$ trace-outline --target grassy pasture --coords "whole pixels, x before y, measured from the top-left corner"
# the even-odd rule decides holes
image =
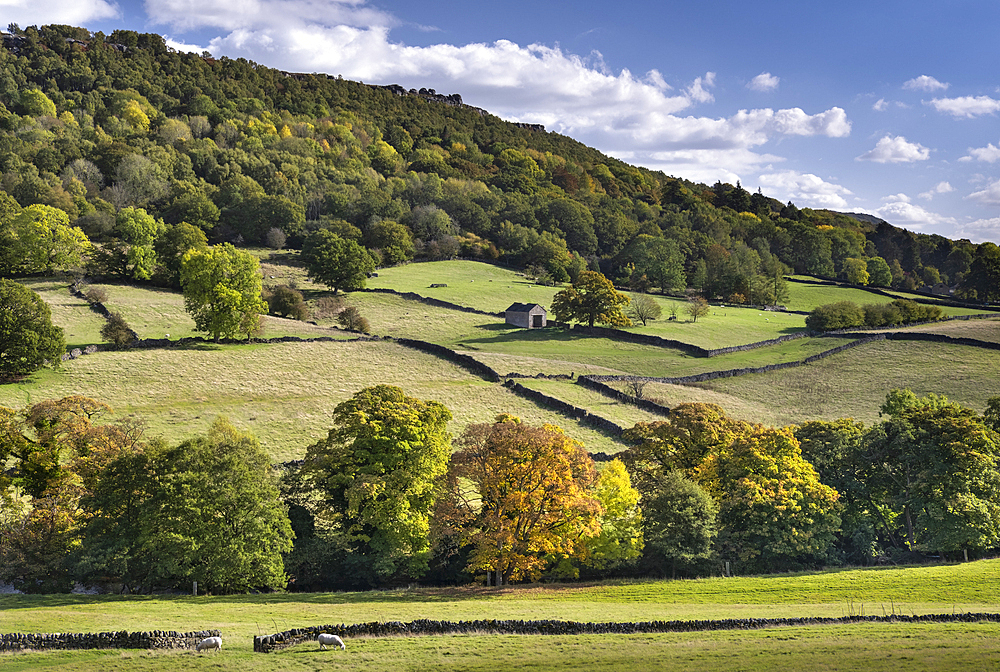
[[[0,656],[4,670],[139,670],[212,669],[245,671],[340,669],[422,670],[427,669],[668,669],[681,665],[688,670],[852,669],[993,670],[1000,661],[1000,628],[997,624],[939,625],[870,624],[781,628],[753,631],[616,636],[458,636],[348,639],[348,651],[321,651],[311,642],[271,655],[252,654],[252,636],[307,625],[414,619],[467,620],[484,618],[621,621],[828,616],[1000,611],[1000,560],[985,560],[965,564],[678,581],[617,582],[489,589],[481,588],[424,589],[358,593],[200,597],[94,596],[0,596],[0,632],[41,632],[221,628],[225,642],[222,654],[202,657],[189,652],[102,651],[89,652],[43,652]]]
[[[544,287],[533,284],[516,272],[480,262],[455,260],[412,264],[379,270],[379,277],[368,280],[368,287],[393,289],[402,292],[410,292],[489,312],[501,312],[514,302],[538,303],[548,308],[554,296],[562,287]],[[696,322],[691,322],[684,310],[686,302],[669,297],[650,295],[663,309],[662,317],[643,326],[639,324],[628,330],[673,339],[711,349],[766,340],[805,329],[802,315],[764,312],[754,309],[731,307],[713,307],[709,315]],[[677,320],[667,320],[672,305],[678,308]],[[359,294],[354,294],[350,301],[366,302]],[[447,287],[431,289],[430,284],[445,283]]]
[[[595,451],[617,452],[622,446],[606,435],[517,396],[501,386],[481,380],[458,367],[429,355],[384,340],[361,342],[218,346],[208,344],[190,349],[142,350],[98,353],[65,363],[59,371],[42,370],[27,382],[0,386],[0,405],[17,409],[44,399],[80,394],[108,402],[119,414],[134,414],[147,420],[150,433],[176,442],[205,432],[217,416],[224,415],[241,428],[252,431],[275,459],[301,458],[306,446],[325,435],[335,406],[364,387],[379,383],[399,385],[410,395],[442,402],[453,412],[452,433],[459,434],[469,422],[489,422],[500,412],[510,412],[533,424],[554,423]]]
[[[101,343],[100,331],[105,323],[104,318],[91,310],[88,302],[69,294],[69,283],[64,279],[46,278],[42,279],[19,279],[21,284],[38,293],[51,310],[53,324],[63,328],[66,344],[69,348]]]
[[[776,424],[781,425],[815,419],[850,417],[869,423],[878,420],[878,410],[890,389],[907,387],[920,396],[930,393],[944,394],[952,401],[982,411],[990,397],[1000,395],[1000,380],[997,376],[997,352],[972,347],[919,342],[883,341],[863,345],[803,367],[699,383],[696,387],[745,400],[764,400],[774,414]],[[653,396],[662,396],[658,388],[646,391]]]
[[[903,331],[917,333],[930,333],[941,334],[956,338],[970,338],[993,343],[1000,343],[1000,316],[991,318],[968,320],[957,320],[927,324],[890,330],[894,331]]]
[[[816,306],[847,300],[860,305],[876,303],[889,303],[896,298],[911,300],[917,299],[935,301],[941,301],[943,297],[898,291],[884,290],[893,296],[887,296],[857,288],[836,286],[810,282],[788,282],[788,287],[790,298],[786,305],[790,309],[801,311],[812,311]],[[975,308],[965,308],[941,306],[945,315],[956,316],[985,313]],[[806,281],[812,279],[807,276],[791,276]]]

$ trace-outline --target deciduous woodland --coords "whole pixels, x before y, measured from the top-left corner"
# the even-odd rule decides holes
[[[120,31],[107,35],[67,26],[11,27],[0,54],[0,378],[29,401],[0,408],[0,581],[26,592],[64,592],[79,583],[142,593],[192,585],[216,594],[265,589],[326,590],[396,586],[411,583],[504,585],[538,580],[769,572],[921,559],[980,557],[1000,548],[1000,395],[976,384],[980,407],[948,400],[951,390],[888,389],[865,411],[871,422],[836,416],[770,425],[707,400],[680,400],[658,417],[628,422],[611,460],[599,465],[564,417],[534,421],[499,403],[470,410],[471,383],[445,402],[376,379],[341,389],[334,371],[319,394],[331,400],[322,438],[285,438],[298,459],[279,463],[253,432],[223,416],[178,440],[150,431],[142,414],[116,415],[103,394],[36,394],[40,386],[80,364],[61,361],[67,344],[100,348],[100,366],[126,362],[141,328],[169,347],[180,329],[208,337],[190,357],[271,347],[254,341],[270,318],[338,324],[351,333],[424,338],[502,365],[538,364],[548,347],[547,372],[570,377],[580,369],[627,374],[631,397],[642,397],[646,381],[694,364],[693,343],[758,348],[731,328],[706,337],[712,321],[754,305],[763,355],[788,364],[829,349],[816,332],[940,321],[945,303],[971,314],[1000,299],[1000,247],[907,232],[880,220],[794,206],[729,184],[704,185],[625,164],[558,134],[511,124],[451,97],[280,71],[250,62],[175,52],[157,35]],[[360,292],[382,271],[414,260],[441,261],[458,257],[493,262],[522,274],[525,292],[546,291],[551,320],[584,324],[589,331],[552,327],[518,336],[478,305],[508,295],[491,276],[462,308]],[[31,287],[82,278],[85,301],[104,312],[92,339],[66,330],[83,328]],[[675,350],[595,334],[594,325],[642,330],[681,319],[691,329]],[[154,292],[177,311],[149,327],[114,307],[128,291]],[[796,308],[790,274],[811,275],[825,298]],[[290,394],[280,402],[285,421],[296,430],[304,400]],[[988,349],[995,341],[995,321],[987,325],[961,344]],[[952,300],[938,305],[912,290],[947,291]],[[241,395],[265,399],[244,380]],[[273,281],[291,267],[299,279]],[[779,312],[787,303],[810,318]]]

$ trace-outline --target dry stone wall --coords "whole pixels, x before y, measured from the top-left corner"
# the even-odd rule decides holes
[[[165,631],[156,630],[145,632],[63,633],[37,634],[13,633],[0,635],[0,652],[32,650],[73,649],[192,649],[205,637],[221,636],[220,630],[205,630],[180,633],[176,631]]]
[[[766,628],[796,626],[838,625],[861,623],[1000,623],[1000,614],[992,613],[853,616],[827,618],[764,618],[627,622],[581,622],[554,620],[496,620],[490,619],[453,622],[449,621],[419,620],[408,622],[376,622],[348,625],[325,625],[295,629],[271,635],[254,638],[254,651],[264,653],[274,652],[307,641],[316,639],[320,633],[335,634],[344,638],[458,634],[487,635],[567,635],[590,634],[632,634],[761,629]]]

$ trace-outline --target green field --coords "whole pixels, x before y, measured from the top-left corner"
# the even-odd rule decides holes
[[[777,425],[803,422],[807,420],[852,417],[870,424],[878,419],[878,410],[890,390],[897,388],[909,388],[919,396],[930,393],[943,394],[951,400],[982,412],[989,398],[1000,395],[1000,380],[997,376],[998,352],[973,347],[922,342],[880,341],[860,346],[803,367],[699,383],[697,387],[745,400],[762,402],[771,408]]]
[[[69,292],[69,282],[63,279],[47,278],[43,279],[21,279],[20,283],[38,293],[51,310],[53,324],[63,327],[67,348],[82,347],[91,344],[101,343],[100,331],[105,323],[104,318],[90,309],[89,303],[73,296]]]
[[[425,669],[607,669],[642,670],[683,665],[685,670],[894,670],[901,666],[916,670],[995,670],[1000,661],[1000,624],[936,625],[872,624],[776,628],[753,631],[695,632],[679,634],[561,636],[459,636],[347,639],[347,651],[321,651],[310,642],[273,654],[252,654],[252,636],[312,625],[398,620],[549,619],[588,621],[674,620],[983,612],[1000,612],[1000,559],[963,564],[677,581],[612,582],[593,585],[528,586],[504,589],[464,588],[323,594],[286,594],[218,597],[144,596],[0,596],[0,632],[84,632],[220,628],[225,641],[222,653],[115,651],[38,652],[0,655],[3,670],[141,670],[210,669],[254,671],[336,669],[420,670]]]
[[[0,406],[19,408],[46,399],[80,394],[105,401],[120,414],[133,414],[148,421],[148,432],[174,442],[205,433],[217,416],[225,416],[238,427],[254,432],[273,458],[284,460],[301,457],[307,446],[327,434],[334,407],[364,387],[380,383],[399,385],[411,396],[439,401],[452,411],[451,433],[459,434],[469,422],[491,422],[497,413],[510,412],[533,424],[554,423],[593,450],[616,452],[622,447],[618,441],[577,422],[517,396],[498,384],[490,383],[436,357],[386,341],[217,346],[205,345],[190,349],[136,350],[120,352],[101,352],[64,363],[58,371],[42,371],[27,382],[0,386]]]

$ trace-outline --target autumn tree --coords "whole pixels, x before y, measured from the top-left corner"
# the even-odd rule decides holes
[[[577,282],[570,287],[562,290],[554,296],[551,308],[553,314],[557,320],[565,322],[572,320],[586,323],[592,328],[596,322],[614,327],[631,327],[631,322],[623,310],[629,303],[629,297],[615,290],[613,283],[599,272],[586,270],[580,273]]]
[[[427,568],[430,514],[438,493],[437,483],[446,471],[451,448],[450,437],[446,428],[452,414],[442,404],[406,396],[399,387],[378,385],[362,390],[335,408],[333,427],[325,438],[307,448],[303,474],[304,481],[320,498],[314,514],[330,524],[350,550],[349,567],[343,568],[374,584],[396,577],[417,579]]]
[[[696,482],[708,491],[719,505],[719,548],[723,557],[739,561],[745,570],[775,569],[825,561],[840,524],[838,494],[836,490],[821,483],[815,469],[802,457],[799,445],[790,430],[753,425],[745,427],[729,444],[709,454],[694,474]]]
[[[321,229],[311,234],[303,244],[302,255],[310,278],[333,289],[335,296],[340,290],[351,291],[364,288],[367,277],[375,270],[375,260],[366,249],[353,240],[346,239],[326,229]]]
[[[532,427],[509,415],[499,415],[494,423],[470,425],[457,442],[459,449],[453,456],[448,475],[448,497],[439,509],[439,524],[447,525],[470,548],[468,570],[494,572],[500,584],[537,579],[551,563],[567,557],[583,557],[587,550],[587,538],[598,535],[601,504],[588,493],[596,478],[593,462],[580,443],[568,437],[556,426]]]
[[[633,481],[645,497],[659,487],[655,477],[677,470],[690,478],[694,477],[697,469],[708,455],[728,445],[738,432],[742,431],[743,423],[730,419],[719,405],[700,403],[683,403],[671,409],[666,420],[638,423],[623,434],[623,439],[632,445],[620,455],[629,470]]]
[[[32,373],[48,363],[57,367],[65,350],[63,330],[52,324],[50,308],[37,293],[12,280],[0,279],[0,378],[17,378]]]
[[[614,459],[603,467],[591,494],[601,506],[602,512],[599,518],[600,534],[585,539],[587,554],[583,564],[601,570],[616,568],[636,560],[641,554],[644,546],[643,531],[643,513],[639,506],[640,493],[633,486],[624,464],[618,459]]]
[[[260,315],[267,313],[267,305],[261,297],[262,279],[257,258],[247,252],[238,250],[228,243],[205,249],[190,249],[182,258],[180,276],[185,302],[185,308],[192,317],[198,330],[207,332],[217,341],[221,338],[234,338],[238,335],[251,335],[258,330]]]

